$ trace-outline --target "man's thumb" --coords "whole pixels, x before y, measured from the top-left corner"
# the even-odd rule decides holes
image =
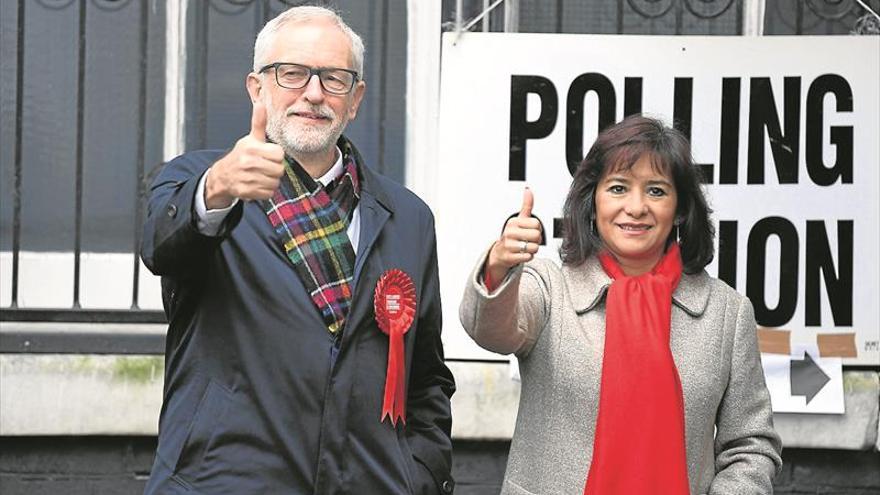
[[[265,106],[259,98],[253,101],[252,119],[251,123],[250,136],[262,142],[266,142],[266,131],[267,115]]]
[[[527,186],[523,193],[523,200],[521,210],[519,216],[522,218],[527,218],[531,217],[531,213],[533,208],[534,201],[534,197],[532,192]]]

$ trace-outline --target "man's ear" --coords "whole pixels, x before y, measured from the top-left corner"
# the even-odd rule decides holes
[[[364,81],[360,79],[355,86],[352,93],[352,103],[348,111],[349,116],[349,120],[354,120],[355,116],[356,117],[359,106],[365,93],[365,89],[366,85]]]
[[[262,90],[262,79],[261,75],[252,72],[247,75],[246,80],[246,88],[250,98],[252,102],[256,101],[260,98]]]

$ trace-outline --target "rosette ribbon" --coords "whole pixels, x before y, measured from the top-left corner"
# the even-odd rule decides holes
[[[374,310],[378,326],[389,338],[389,348],[383,404],[380,423],[388,416],[395,427],[398,418],[405,424],[406,414],[405,355],[403,341],[403,336],[409,329],[414,319],[416,308],[415,288],[409,275],[398,269],[391,269],[383,273],[376,286],[374,296]]]

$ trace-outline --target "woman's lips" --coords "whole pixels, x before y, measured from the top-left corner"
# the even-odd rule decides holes
[[[626,232],[631,232],[635,233],[644,232],[649,230],[653,227],[651,225],[643,224],[637,224],[626,223],[622,224],[617,224],[618,228]]]

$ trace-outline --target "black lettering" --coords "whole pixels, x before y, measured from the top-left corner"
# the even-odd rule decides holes
[[[524,181],[526,177],[526,144],[528,139],[540,139],[549,135],[554,129],[558,113],[558,97],[553,83],[545,77],[530,75],[511,75],[511,82],[509,148],[509,181]],[[527,99],[529,93],[537,94],[541,102],[541,111],[537,120],[531,122],[527,120]]]
[[[642,78],[638,77],[626,77],[624,81],[624,117],[642,113],[642,102],[643,98],[642,93]]]
[[[673,119],[673,126],[684,134],[690,141],[691,135],[692,109],[693,78],[682,78],[676,77],[674,80],[674,96]]]
[[[824,142],[823,130],[824,118],[824,96],[830,93],[835,95],[837,112],[853,112],[853,97],[851,87],[843,77],[835,74],[826,74],[817,78],[809,87],[806,103],[805,157],[808,174],[814,183],[821,186],[828,186],[834,184],[839,176],[843,184],[853,184],[853,126],[831,126],[830,131],[830,141],[835,146],[836,156],[834,164],[829,167],[825,166],[822,154]]]
[[[798,180],[800,97],[800,77],[784,77],[784,107],[783,116],[785,132],[781,131],[776,105],[769,78],[755,78],[751,80],[749,119],[748,165],[747,184],[764,184],[765,157],[764,152],[764,130],[767,130],[779,184],[796,184]]]
[[[853,294],[853,256],[854,252],[852,220],[838,220],[837,225],[837,252],[838,266],[836,272],[824,221],[811,220],[807,222],[806,234],[805,326],[821,326],[820,283],[820,273],[825,282],[827,295],[832,315],[834,326],[852,326]]]
[[[740,116],[740,97],[741,89],[740,78],[723,78],[722,85],[722,93],[720,135],[719,184],[736,184],[738,179],[739,128]]]
[[[616,105],[616,97],[613,85],[609,79],[600,73],[587,73],[579,76],[572,82],[567,95],[566,146],[566,156],[569,170],[572,176],[583,159],[584,155],[583,147],[584,133],[583,127],[584,115],[584,100],[587,93],[591,91],[596,93],[598,100],[598,125],[599,131],[615,123]]]
[[[733,221],[719,221],[719,239],[718,262],[718,278],[726,283],[735,290],[737,282],[736,278],[737,258],[737,245],[738,223],[734,219]]]
[[[798,284],[798,255],[799,239],[794,225],[787,219],[780,217],[767,217],[758,221],[750,231],[747,248],[746,294],[754,306],[756,319],[759,324],[770,327],[779,327],[791,320],[797,306]],[[770,235],[775,235],[780,239],[781,248],[779,282],[779,298],[777,306],[771,310],[766,304],[764,287],[766,278],[766,244]]]
[[[673,125],[687,137],[688,141],[691,141],[692,120],[693,78],[675,78],[674,89]],[[704,183],[713,183],[714,173],[714,164],[697,164],[701,171]]]

